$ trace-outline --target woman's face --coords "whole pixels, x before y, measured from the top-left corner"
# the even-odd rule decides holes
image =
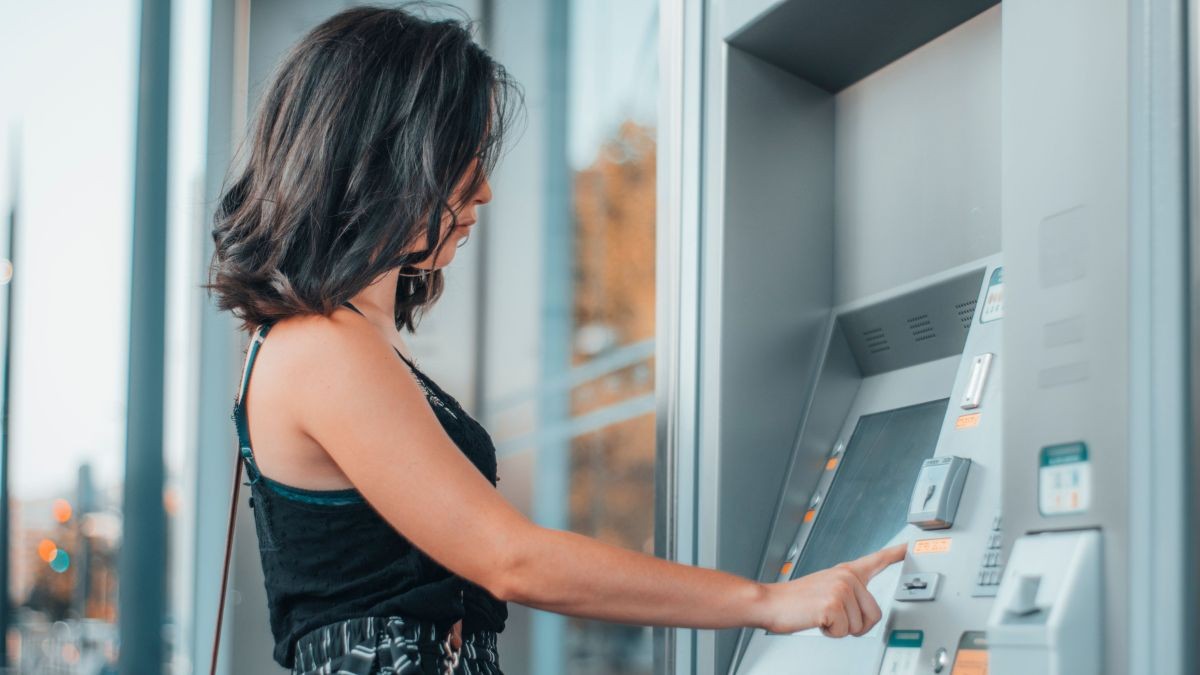
[[[457,213],[457,225],[453,232],[448,232],[454,223],[450,212],[445,212],[442,217],[440,235],[445,242],[438,253],[412,266],[417,268],[433,270],[445,267],[453,260],[457,249],[469,235],[477,221],[476,206],[490,202],[493,196],[486,176],[473,195],[464,195],[463,193],[469,178],[473,175],[479,160],[475,159],[457,185],[450,200],[450,204],[462,204]]]

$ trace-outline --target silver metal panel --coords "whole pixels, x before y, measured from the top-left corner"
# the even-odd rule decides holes
[[[835,301],[841,305],[1000,251],[1000,40],[1001,8],[994,7],[836,95],[836,252]]]
[[[1171,560],[1181,553],[1177,528],[1181,512],[1169,505],[1180,493],[1179,449],[1183,398],[1181,348],[1179,261],[1183,201],[1173,185],[1182,170],[1182,145],[1171,148],[1170,129],[1152,131],[1156,113],[1168,123],[1184,109],[1180,100],[1171,111],[1170,90],[1181,85],[1154,81],[1169,74],[1172,65],[1154,54],[1183,34],[1176,18],[1154,16],[1174,3],[1064,1],[1052,3],[1016,0],[1004,4],[1003,203],[1009,313],[1005,320],[1005,349],[1024,358],[1007,360],[1003,372],[1012,392],[1005,421],[1004,504],[1007,540],[1029,532],[1097,527],[1103,529],[1105,588],[1104,672],[1179,672],[1179,613],[1152,604],[1171,592],[1156,585],[1182,582]],[[1038,510],[1038,454],[1044,446],[1084,441],[1091,456],[1092,500],[1083,512],[1046,516]],[[1064,321],[1077,325],[1072,341],[1047,340]],[[1176,420],[1160,418],[1157,406]]]
[[[729,506],[720,511],[717,522],[717,566],[748,578],[757,572],[760,556],[811,381],[821,354],[832,296],[832,99],[828,94],[767,63],[734,51],[729,54],[725,204],[722,230],[721,351],[719,392],[721,417],[718,502]],[[718,662],[728,664],[737,635],[733,630],[720,634]]]
[[[1187,317],[1189,322],[1187,339],[1189,368],[1189,452],[1187,460],[1188,498],[1185,527],[1189,539],[1185,561],[1186,569],[1200,569],[1200,263],[1200,135],[1200,25],[1200,1],[1188,0],[1186,7],[1187,66],[1189,94],[1187,103],[1186,144],[1188,153],[1189,243],[1188,272],[1189,276]],[[1192,574],[1187,577],[1184,587],[1185,616],[1183,627],[1185,635],[1200,635],[1200,576]],[[1185,660],[1185,672],[1200,672],[1200,640],[1190,640]]]
[[[1182,591],[1195,570],[1186,566],[1187,518],[1187,436],[1189,406],[1187,400],[1187,250],[1188,228],[1186,95],[1187,60],[1184,0],[1157,2],[1134,0],[1130,16],[1131,216],[1129,224],[1130,303],[1130,429],[1129,456],[1125,458],[1129,479],[1129,576],[1130,614],[1113,621],[1129,620],[1126,629],[1133,672],[1185,673],[1188,633],[1185,629],[1187,598]]]
[[[695,473],[695,547],[697,565],[713,568],[717,566],[717,521],[721,507],[718,490],[720,453],[721,407],[721,369],[723,272],[722,265],[725,192],[724,188],[726,135],[726,96],[728,51],[717,29],[723,0],[704,0],[706,29],[703,38],[703,59],[701,127],[702,184],[700,194],[700,234],[699,317],[700,325],[699,356],[697,373],[698,415]],[[694,669],[678,671],[707,675],[715,675],[716,631],[695,631]]]

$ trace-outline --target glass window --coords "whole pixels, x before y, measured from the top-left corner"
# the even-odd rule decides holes
[[[653,553],[655,441],[654,395],[657,42],[657,3],[648,0],[495,3],[488,33],[490,49],[527,91],[528,122],[523,137],[511,148],[493,180],[495,198],[485,212],[484,317],[480,334],[483,380],[479,411],[498,444],[501,491],[543,525],[573,530],[630,549]],[[501,646],[504,665],[515,672],[592,674],[652,672],[651,629],[567,618],[514,606]],[[528,40],[528,26],[541,26],[546,39]]]
[[[136,89],[137,2],[75,4],[68,13],[55,3],[5,3],[0,6],[0,56],[10,67],[0,68],[0,122],[2,126],[4,223],[0,242],[5,258],[2,295],[5,311],[12,292],[12,321],[0,338],[12,354],[7,427],[9,505],[8,590],[13,609],[7,637],[8,663],[18,672],[102,672],[107,663],[115,673],[117,618],[117,554],[122,526],[121,509],[125,446],[130,231]],[[9,250],[10,226],[16,222],[16,250]]]

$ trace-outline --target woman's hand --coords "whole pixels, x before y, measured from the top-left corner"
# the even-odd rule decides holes
[[[819,626],[823,634],[830,637],[859,636],[869,631],[883,616],[877,603],[866,587],[871,578],[889,566],[904,559],[908,545],[899,544],[825,570],[810,574],[795,580],[767,585],[766,606],[766,617],[762,627],[773,633],[791,633]]]

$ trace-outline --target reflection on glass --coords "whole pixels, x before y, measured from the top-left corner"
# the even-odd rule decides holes
[[[618,546],[653,554],[655,429],[653,412],[637,414],[638,406],[624,407],[634,401],[649,404],[654,391],[652,353],[655,313],[655,190],[656,160],[654,128],[624,119],[601,145],[592,163],[574,175],[575,262],[573,367],[577,370],[596,363],[609,363],[598,375],[570,389],[572,420],[609,417],[612,421],[593,431],[574,436],[570,442],[569,528]],[[651,632],[648,628],[574,619],[568,623],[565,648],[567,672],[578,674],[648,674],[652,672]]]
[[[618,546],[653,554],[654,456],[654,414],[648,414],[606,427],[596,432],[572,440],[571,460],[570,529]],[[651,630],[643,627],[572,619],[568,625],[567,638],[568,672],[579,674],[650,674],[652,670]]]

